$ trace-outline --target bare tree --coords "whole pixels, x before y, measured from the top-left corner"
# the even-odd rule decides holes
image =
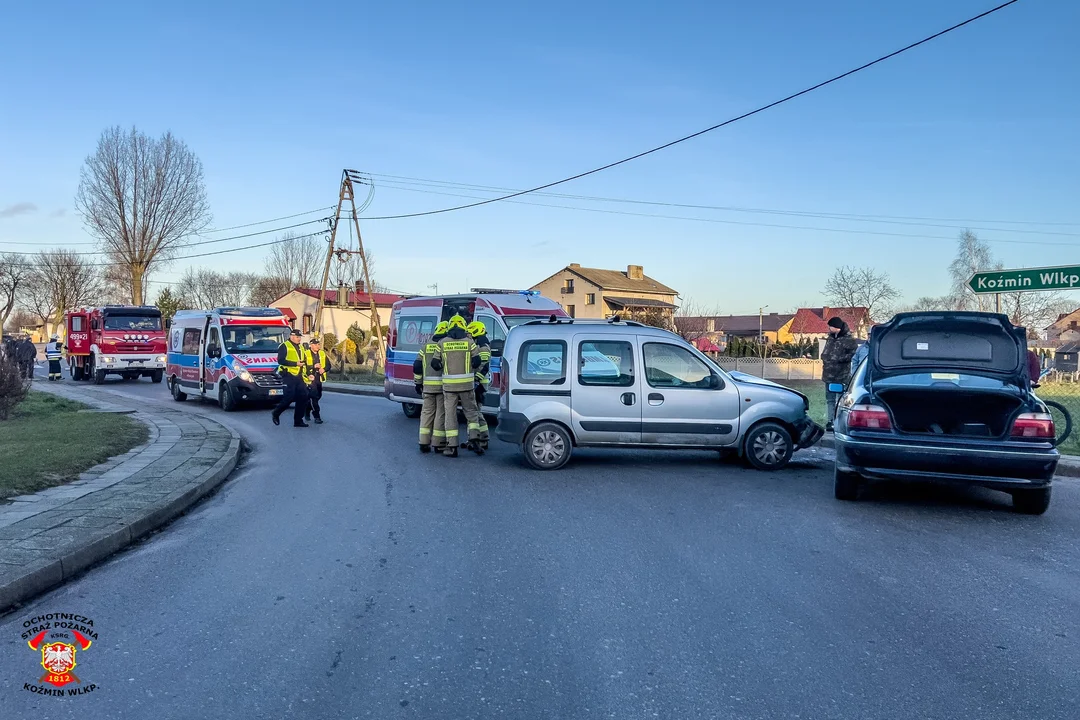
[[[710,308],[706,307],[692,298],[680,298],[680,305],[674,315],[674,332],[689,342],[716,335],[722,332],[722,328],[718,326],[715,320],[720,314],[720,308],[715,305]]]
[[[127,304],[132,302],[131,281],[130,271],[124,263],[114,261],[105,266],[102,271],[100,300],[104,303],[117,304]],[[148,272],[143,275],[141,286],[144,303],[149,297],[149,286],[151,274]]]
[[[1060,314],[1071,312],[1076,309],[1076,303],[1060,292],[1016,292],[1001,294],[1001,312],[1007,315],[1014,325],[1026,327],[1029,331],[1029,336],[1037,337],[1040,332],[1057,319]]]
[[[992,296],[975,294],[967,284],[974,273],[1001,269],[1000,263],[996,262],[989,244],[979,239],[976,234],[967,229],[960,233],[958,240],[957,254],[949,266],[951,281],[951,306],[957,310],[969,310],[990,311],[994,309],[994,300]]]
[[[31,274],[31,266],[22,255],[15,253],[0,254],[0,327],[4,326],[11,315],[22,292]]]
[[[260,276],[252,285],[249,290],[248,303],[253,306],[269,306],[275,300],[288,293],[292,288],[288,279],[265,276]]]
[[[345,256],[340,256],[332,260],[330,275],[330,287],[345,286],[354,287],[356,282],[364,280],[363,262],[360,254],[356,253]],[[374,254],[369,251],[365,250],[368,267],[368,273],[374,287],[378,288],[375,271],[376,264]]]
[[[35,324],[35,318],[34,314],[24,308],[20,307],[13,312],[9,317],[6,327],[13,331],[17,331],[21,328],[31,326]]]
[[[950,296],[940,297],[934,297],[924,296],[915,301],[908,309],[910,311],[922,312],[929,311],[942,311],[952,309],[953,304],[953,300]]]
[[[55,249],[38,253],[34,260],[25,298],[28,308],[44,323],[43,332],[48,332],[48,325],[52,323],[54,333],[66,310],[96,302],[100,294],[101,282],[99,268],[71,250]]]
[[[100,240],[102,252],[127,268],[132,302],[138,306],[144,303],[144,279],[152,268],[169,260],[191,235],[205,229],[211,220],[204,184],[202,164],[186,144],[168,132],[155,139],[132,128],[129,133],[118,126],[103,131],[95,153],[86,158],[75,203],[89,232]]]
[[[176,285],[177,293],[196,307],[207,308],[230,306],[242,306],[247,304],[251,291],[260,279],[257,274],[235,271],[227,273],[221,273],[205,268],[192,268],[188,267]]]
[[[899,297],[899,291],[892,285],[888,274],[868,267],[860,268],[842,266],[836,269],[832,277],[826,282],[823,293],[832,305],[839,307],[866,307],[872,321],[878,321],[884,317],[891,315],[889,305]]]
[[[265,266],[266,273],[269,277],[281,279],[287,287],[281,294],[298,287],[320,287],[327,251],[326,243],[320,235],[303,236],[290,232],[282,235],[281,241],[271,247]]]

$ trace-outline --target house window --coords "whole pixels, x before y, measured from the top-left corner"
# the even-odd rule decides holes
[[[594,305],[596,302],[596,297],[595,293],[588,293],[586,296],[586,305]]]
[[[569,278],[564,280],[564,285],[562,289],[562,294],[572,294],[574,291],[574,279]]]
[[[576,318],[576,310],[575,305],[567,305],[566,310],[567,314],[572,318]]]
[[[306,334],[310,333],[313,322],[313,316],[310,314],[304,314],[302,320],[302,332]]]

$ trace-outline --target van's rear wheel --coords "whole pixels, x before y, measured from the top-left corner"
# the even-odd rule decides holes
[[[560,468],[569,461],[572,451],[572,441],[567,431],[561,426],[554,423],[542,423],[532,428],[526,435],[523,449],[527,461],[533,468],[541,470],[552,470]]]
[[[1051,487],[1044,488],[1017,490],[1012,492],[1014,510],[1022,514],[1040,515],[1046,512],[1049,506],[1051,497]]]
[[[178,402],[186,401],[187,397],[187,394],[181,390],[180,385],[176,377],[170,378],[170,388],[173,399]]]
[[[405,416],[411,419],[416,419],[420,417],[422,410],[422,405],[406,402],[401,404]]]
[[[791,436],[787,429],[778,423],[766,422],[752,428],[748,433],[744,441],[744,454],[750,464],[756,469],[770,471],[780,469],[787,465],[793,453],[794,448]]]

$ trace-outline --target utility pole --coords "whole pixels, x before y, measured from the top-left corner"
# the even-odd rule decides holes
[[[432,284],[425,287],[427,287],[433,289],[435,295],[437,296],[438,294],[438,286],[437,282]]]
[[[763,310],[769,307],[768,305],[759,308],[759,334],[758,338],[761,355],[761,377],[764,378],[765,374],[765,346],[763,334]]]
[[[374,298],[374,289],[371,284],[367,260],[360,231],[354,184],[371,185],[370,181],[363,178],[357,171],[347,169],[343,171],[339,197],[339,201],[333,222],[327,257],[323,275],[319,301],[316,313],[315,324],[320,336],[322,332],[322,313],[325,306],[326,289],[332,257],[336,254],[343,260],[353,254],[359,254],[362,262],[365,289],[369,297],[369,307],[371,315],[371,334],[375,337],[377,347],[376,364],[385,367],[381,322]],[[352,219],[357,233],[358,250],[345,249],[335,250],[336,233],[342,216],[342,207],[346,198],[350,202]]]

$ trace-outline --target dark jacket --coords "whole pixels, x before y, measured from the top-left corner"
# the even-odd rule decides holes
[[[30,340],[22,340],[17,346],[16,352],[18,361],[22,363],[28,363],[34,361],[37,356],[37,348]]]
[[[858,347],[856,339],[852,336],[846,322],[839,332],[828,337],[821,355],[823,366],[822,380],[827,383],[846,383],[850,377],[851,361]]]
[[[1042,367],[1040,357],[1033,351],[1028,349],[1027,362],[1028,371],[1031,383],[1038,383],[1040,379]]]

